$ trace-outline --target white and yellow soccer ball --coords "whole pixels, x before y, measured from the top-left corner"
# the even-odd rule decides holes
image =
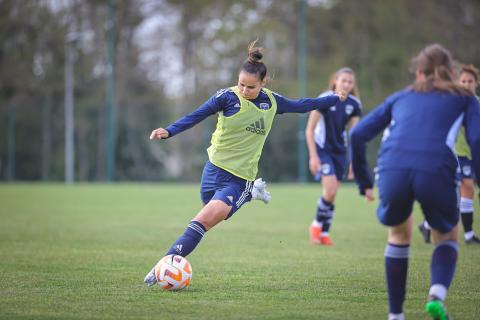
[[[165,290],[172,291],[177,291],[183,289],[188,286],[191,280],[192,276],[192,268],[190,264],[185,257],[177,255],[167,255],[160,260],[155,267],[155,274],[157,282],[160,287]]]

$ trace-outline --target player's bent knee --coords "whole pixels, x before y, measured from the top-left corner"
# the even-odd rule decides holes
[[[199,213],[195,216],[194,220],[200,222],[208,230],[217,224],[225,219],[228,215],[232,207],[228,205],[222,201],[218,200],[211,200],[205,205]]]
[[[458,240],[458,226],[455,226],[453,229],[446,233],[441,233],[441,232],[437,230],[432,228],[432,239],[434,244],[443,243],[441,242],[448,241],[452,241],[457,242]]]

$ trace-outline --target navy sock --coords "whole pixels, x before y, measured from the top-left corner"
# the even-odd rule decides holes
[[[192,252],[201,240],[206,232],[206,228],[200,223],[196,221],[191,221],[190,223],[184,232],[183,235],[178,238],[166,254],[167,255],[173,254],[178,255],[185,257]]]
[[[331,226],[334,213],[334,209],[335,207],[332,203],[330,206],[330,210],[328,210],[326,219],[325,220],[323,223],[322,232],[329,232],[329,230]]]
[[[396,245],[388,243],[386,247],[384,255],[385,257],[385,265],[386,279],[388,292],[389,308],[389,312],[395,314],[399,314],[403,312],[403,305],[405,298],[408,267],[409,249],[409,245]]]
[[[437,245],[432,254],[431,267],[431,284],[430,295],[440,299],[441,300],[445,300],[448,289],[453,279],[455,271],[458,254],[458,244],[453,241],[446,241]]]
[[[330,225],[328,222],[329,218],[330,220],[330,216],[329,211],[331,211],[333,207],[331,203],[327,201],[322,197],[317,202],[317,206],[316,221],[322,224],[322,231],[325,231],[326,224],[329,224],[328,225],[327,230],[327,232]]]

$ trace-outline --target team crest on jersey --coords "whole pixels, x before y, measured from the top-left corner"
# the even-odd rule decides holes
[[[472,175],[471,174],[471,167],[468,165],[466,165],[462,167],[462,169],[463,175],[468,176]]]
[[[260,109],[263,110],[268,110],[270,106],[269,105],[268,103],[260,103],[259,106]]]
[[[345,111],[347,115],[351,115],[352,114],[354,109],[353,105],[350,104],[346,105],[345,110]]]
[[[326,163],[327,164],[323,164],[321,167],[322,174],[325,175],[329,174],[331,169],[330,164]]]
[[[266,135],[264,120],[265,119],[261,118],[258,120],[246,127],[246,131],[247,131],[261,135]]]

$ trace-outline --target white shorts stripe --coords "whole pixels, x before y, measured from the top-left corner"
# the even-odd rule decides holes
[[[237,208],[241,206],[241,204],[243,204],[248,195],[251,193],[252,183],[254,182],[250,181],[247,181],[246,184],[245,189],[239,199],[236,203]]]

